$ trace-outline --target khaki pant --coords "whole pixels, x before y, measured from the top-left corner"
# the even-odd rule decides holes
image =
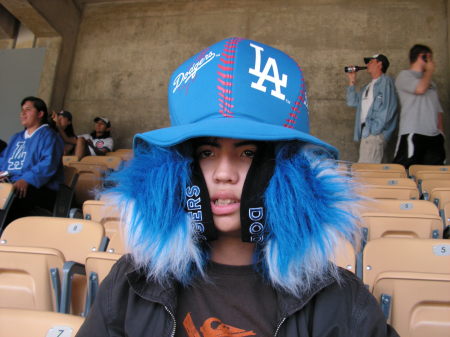
[[[378,135],[370,135],[366,138],[362,138],[360,144],[359,157],[358,162],[363,163],[381,163],[383,157],[384,145],[384,137],[382,133]]]

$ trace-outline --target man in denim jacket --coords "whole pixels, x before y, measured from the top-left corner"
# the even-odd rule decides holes
[[[364,58],[364,61],[367,65],[367,72],[371,75],[372,81],[363,87],[358,93],[355,88],[356,78],[356,72],[351,72],[347,73],[349,81],[346,100],[348,106],[357,108],[355,121],[354,138],[355,141],[360,141],[360,149],[358,162],[373,163],[378,163],[382,162],[384,146],[389,139],[397,124],[397,99],[393,80],[388,76],[385,73],[389,66],[389,62],[386,56],[378,54],[371,57]]]

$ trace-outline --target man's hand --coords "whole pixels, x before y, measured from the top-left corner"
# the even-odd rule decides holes
[[[356,84],[356,72],[348,72],[350,73],[346,73],[349,80],[349,86],[352,86]]]
[[[17,191],[17,194],[19,198],[24,198],[26,197],[29,184],[25,180],[21,179],[20,179],[13,184],[14,189]]]
[[[428,59],[426,63],[425,62],[424,71],[427,73],[432,74],[434,72],[435,68],[435,63],[431,56],[428,56]]]

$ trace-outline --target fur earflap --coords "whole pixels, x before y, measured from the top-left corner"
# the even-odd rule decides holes
[[[352,213],[351,207],[359,199],[353,191],[351,179],[338,173],[335,160],[328,160],[326,154],[311,146],[299,146],[297,142],[279,143],[276,153],[276,162],[275,171],[265,194],[265,204],[268,211],[268,233],[267,243],[259,254],[264,272],[273,285],[297,296],[307,291],[316,282],[331,275],[338,279],[337,267],[329,262],[333,257],[336,248],[345,239],[355,244],[359,235],[356,218]]]
[[[125,225],[124,232],[125,239],[137,267],[144,268],[147,274],[147,278],[162,283],[174,278],[184,284],[188,283],[194,274],[202,272],[205,259],[205,254],[195,241],[189,221],[183,205],[185,198],[185,188],[188,184],[190,177],[190,165],[192,160],[189,155],[182,154],[183,149],[179,147],[170,148],[154,147],[140,147],[130,165],[119,172],[110,176],[116,187],[109,191],[115,198],[120,207],[126,210],[123,221]]]

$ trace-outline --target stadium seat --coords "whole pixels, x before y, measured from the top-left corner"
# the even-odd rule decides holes
[[[405,168],[399,164],[382,164],[360,163],[353,163],[351,167],[352,175],[356,177],[393,178],[406,178],[407,176]]]
[[[41,281],[46,284],[39,285],[39,289],[54,289],[53,293],[46,294],[50,298],[44,303],[53,302],[52,308],[60,312],[69,313],[72,291],[72,278],[80,287],[74,286],[74,291],[85,292],[85,278],[77,275],[84,275],[84,263],[87,255],[93,251],[104,250],[104,229],[100,224],[92,221],[77,219],[50,217],[22,217],[10,223],[1,236],[0,247],[0,280],[13,280],[13,284],[1,283],[2,292],[13,291],[17,292],[17,296],[34,297],[37,288],[34,284]],[[84,295],[73,295],[72,313],[81,313],[84,305]],[[40,260],[39,266],[46,277],[42,277],[33,280],[31,276],[37,274],[36,269]],[[43,307],[33,307],[30,309],[40,309]],[[22,287],[15,287],[21,282]],[[5,300],[1,296],[0,301]],[[8,303],[2,303],[2,307]]]
[[[53,212],[53,216],[60,217],[68,217],[74,196],[75,192],[75,187],[78,180],[78,173],[76,168],[68,166],[64,166],[64,183],[60,185],[60,189],[58,190],[54,208]]]
[[[376,177],[378,178],[362,176],[362,177],[355,177],[358,186],[357,190],[359,194],[369,198],[384,199],[419,199],[419,192],[416,184],[413,179],[405,178],[386,178]]]
[[[441,217],[443,221],[443,225],[446,227],[450,226],[450,187],[438,187],[440,188],[435,188],[431,191],[430,196],[430,200],[438,207]]]
[[[81,208],[84,201],[89,200],[95,199],[99,191],[103,189],[103,181],[104,177],[109,171],[108,166],[101,164],[91,164],[79,162],[73,162],[68,165],[76,168],[79,176],[75,189],[75,202],[77,206]]]
[[[2,232],[4,227],[4,223],[10,207],[14,199],[15,195],[14,189],[12,184],[10,183],[0,183],[0,236]]]
[[[412,200],[410,201],[399,201],[398,209],[394,211],[388,210],[382,212],[379,208],[373,211],[377,206],[373,203],[372,209],[361,209],[361,215],[364,238],[363,245],[367,241],[382,237],[398,237],[421,238],[442,238],[442,222],[437,207],[430,202],[422,200]],[[420,209],[425,209],[421,213]]]
[[[342,240],[342,244],[338,246],[334,254],[334,263],[338,266],[348,270],[355,274],[356,270],[356,257],[355,250],[352,244],[346,240]]]
[[[415,179],[417,171],[428,171],[449,172],[450,170],[450,165],[424,165],[414,164],[416,165],[411,165],[408,170],[408,174],[411,178]]]
[[[116,156],[86,156],[82,158],[80,162],[83,163],[92,164],[105,165],[108,169],[112,170],[116,170],[120,169],[122,164],[122,160],[120,157]]]
[[[0,337],[28,337],[32,336],[53,337],[71,337],[75,336],[85,319],[79,316],[58,313],[45,311],[39,311],[20,309],[0,308]]]
[[[389,322],[402,337],[450,337],[450,242],[445,240],[383,238],[368,242],[364,250],[364,269],[363,280],[368,286],[369,291],[379,300],[382,309]]]
[[[417,171],[415,174],[415,179],[416,181],[420,191],[422,191],[422,182],[425,180],[433,180],[431,179],[440,180],[449,180],[450,182],[450,171],[440,171],[420,170],[422,171]]]
[[[100,284],[107,275],[116,261],[123,255],[121,254],[106,252],[93,252],[87,256],[85,266],[86,264],[86,272],[88,283],[87,287],[88,289],[86,302],[86,306],[84,311],[87,316],[91,307],[94,301]]]
[[[113,152],[108,152],[107,151],[106,156],[114,156],[119,157],[124,161],[128,161],[132,159],[133,157],[133,151],[130,149],[119,149]]]
[[[422,196],[424,200],[431,200],[430,195],[431,191],[435,188],[450,188],[450,179],[423,179],[421,183],[421,196]]]
[[[62,161],[64,166],[68,166],[69,164],[73,162],[77,162],[79,161],[78,157],[74,155],[70,156],[66,155],[67,156],[63,156]]]

